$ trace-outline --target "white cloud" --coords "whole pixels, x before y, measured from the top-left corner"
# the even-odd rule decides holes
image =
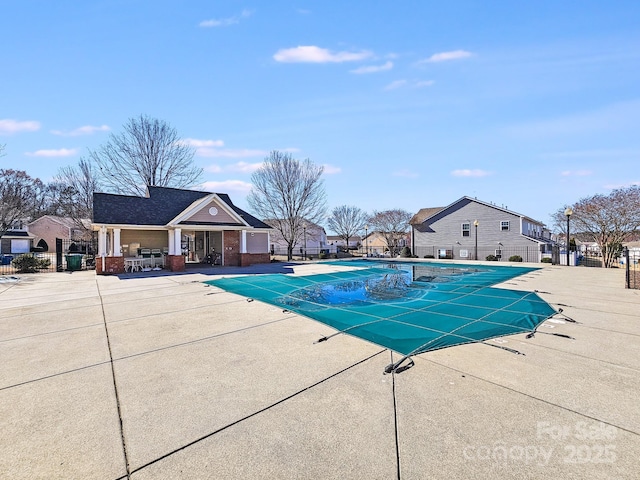
[[[219,19],[212,19],[203,21],[199,23],[199,26],[204,28],[219,27],[225,27],[233,25],[239,23],[241,19],[249,17],[255,12],[251,10],[246,9],[241,12],[241,14],[230,17]]]
[[[261,157],[267,156],[269,152],[264,150],[250,149],[228,149],[206,148],[196,148],[196,155],[209,158],[236,158]]]
[[[359,74],[364,74],[375,73],[383,71],[387,71],[392,69],[394,64],[390,61],[388,61],[382,65],[366,66],[360,67],[350,71],[350,73]]]
[[[402,170],[395,171],[392,175],[397,177],[410,178],[415,178],[419,177],[419,174],[406,169],[402,169]]]
[[[26,155],[36,157],[66,157],[76,155],[78,151],[77,149],[70,149],[63,148],[59,149],[46,149],[38,150],[34,152],[27,152]]]
[[[458,177],[483,177],[491,175],[491,172],[479,169],[458,169],[451,171],[451,175]]]
[[[543,158],[568,158],[572,159],[581,158],[599,158],[603,157],[609,159],[613,157],[619,158],[620,157],[636,157],[640,156],[640,150],[626,149],[595,149],[593,150],[581,150],[573,151],[553,152],[540,155]]]
[[[623,188],[627,188],[633,186],[640,186],[640,180],[636,181],[633,181],[616,184],[610,184],[604,185],[604,188],[613,190]]]
[[[431,80],[426,80],[428,81],[418,81],[413,84],[413,87],[418,88],[423,88],[431,86],[435,84],[435,81]]]
[[[520,138],[534,139],[538,141],[543,137],[554,137],[575,135],[581,138],[587,135],[601,134],[605,132],[618,131],[631,131],[640,119],[640,100],[634,100],[607,105],[598,109],[574,113],[544,120],[538,120],[505,127],[505,131],[508,135]]]
[[[224,146],[224,142],[221,140],[204,140],[191,138],[187,138],[180,141],[180,144],[194,147],[198,148],[207,147],[220,147]]]
[[[51,130],[51,133],[55,135],[66,136],[73,136],[90,135],[96,132],[102,132],[111,130],[109,126],[105,125],[97,126],[85,125],[87,126],[82,126],[70,131]]]
[[[341,171],[342,171],[340,167],[333,166],[329,164],[323,164],[323,169],[324,167],[323,173],[330,175],[335,174],[341,173]]]
[[[578,170],[574,171],[565,171],[561,172],[562,177],[563,176],[589,176],[593,174],[593,172],[589,170]]]
[[[315,46],[300,46],[293,48],[281,49],[272,56],[277,62],[290,63],[338,63],[363,60],[372,56],[372,53],[368,51],[354,52],[343,51],[339,52],[332,52],[326,49]]]
[[[228,169],[230,171],[244,173],[252,173],[259,169],[263,164],[262,162],[254,163],[239,162],[229,166]]]
[[[396,89],[404,86],[407,84],[407,80],[396,80],[387,85],[387,86],[383,89],[387,91]]]
[[[27,132],[36,131],[40,129],[40,122],[36,121],[19,121],[11,119],[0,119],[0,134],[12,134],[20,132]]]
[[[204,167],[205,171],[213,173],[232,172],[250,174],[256,171],[262,166],[263,162],[253,163],[249,163],[241,161],[235,164],[223,166],[218,165],[214,164]]]
[[[384,89],[386,91],[394,90],[402,87],[419,88],[423,88],[431,86],[435,84],[435,81],[431,80],[425,81],[413,81],[415,80],[410,81],[402,79],[404,80],[397,80],[385,86]]]
[[[429,63],[435,63],[471,57],[473,54],[470,52],[463,50],[457,50],[451,51],[438,53],[431,55],[429,58],[419,61],[418,64]]]
[[[238,180],[228,180],[224,181],[210,181],[202,183],[200,186],[203,190],[208,191],[220,193],[236,193],[246,195],[251,191],[252,185],[251,183],[246,182]]]

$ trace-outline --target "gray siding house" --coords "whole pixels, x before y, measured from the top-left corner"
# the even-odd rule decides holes
[[[520,255],[525,262],[539,262],[543,256],[550,256],[552,244],[551,235],[543,223],[521,214],[511,211],[506,208],[465,196],[445,207],[423,208],[410,220],[413,250],[414,255],[441,258],[472,260],[485,260],[487,256],[493,255],[499,260],[506,260],[513,255]]]

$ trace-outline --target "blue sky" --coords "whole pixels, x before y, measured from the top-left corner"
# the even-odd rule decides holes
[[[0,168],[21,169],[48,182],[62,166],[71,165],[116,133],[129,118],[143,114],[166,120],[197,149],[196,163],[205,169],[204,189],[230,194],[235,203],[245,209],[251,174],[271,149],[283,150],[325,166],[324,181],[330,207],[353,204],[367,211],[401,208],[414,213],[422,207],[445,206],[466,195],[507,207],[547,223],[551,212],[582,197],[640,182],[640,3],[636,1],[399,1],[185,1],[66,1],[0,0],[0,144],[7,144]]]

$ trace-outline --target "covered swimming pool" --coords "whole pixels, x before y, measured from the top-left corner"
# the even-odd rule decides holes
[[[333,265],[353,266],[352,270],[306,276],[297,276],[280,274],[224,278],[205,282],[227,291],[271,304],[321,322],[338,330],[335,334],[346,333],[369,341],[408,356],[461,344],[484,341],[495,337],[535,331],[538,325],[558,313],[535,293],[492,287],[497,284],[538,269],[518,266],[492,266],[428,262],[360,261],[331,262]]]

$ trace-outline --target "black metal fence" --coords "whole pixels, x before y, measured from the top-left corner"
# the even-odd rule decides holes
[[[623,252],[623,255],[625,267],[625,287],[629,289],[640,289],[640,265],[639,258],[635,255],[631,255],[629,249],[625,248]]]
[[[505,245],[491,246],[465,247],[458,245],[440,245],[438,246],[415,246],[413,249],[414,255],[420,258],[449,259],[458,260],[501,261],[517,261],[537,263],[542,261],[543,258],[549,258],[551,263],[551,251],[547,254],[541,253],[539,246],[503,246]]]
[[[302,260],[306,257],[308,259],[338,258],[338,253],[335,247],[330,249],[326,247],[310,247],[306,248],[300,247],[295,247],[292,253],[294,260]],[[287,251],[286,247],[275,246],[277,247],[272,248],[270,252],[272,256],[283,257],[287,257]]]
[[[7,275],[22,273],[55,272],[83,270],[94,269],[97,250],[97,240],[95,236],[88,239],[75,240],[69,239],[56,239],[56,250],[51,252],[37,251],[26,253],[0,255],[0,274]]]
[[[56,272],[56,256],[55,252],[28,252],[30,253],[10,254],[4,254],[0,256],[0,275],[9,275],[17,273]]]

